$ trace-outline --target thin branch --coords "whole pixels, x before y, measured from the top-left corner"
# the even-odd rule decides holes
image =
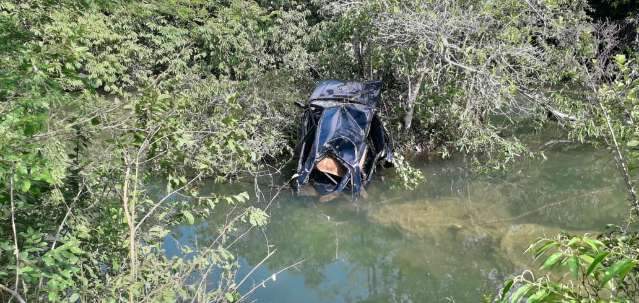
[[[265,284],[267,281],[272,280],[274,281],[276,276],[283,272],[288,270],[299,265],[305,261],[305,259],[302,259],[295,263],[281,269],[273,274],[269,277],[263,280],[259,283],[254,286],[242,296],[239,300],[241,302],[247,297],[251,294],[259,287]]]
[[[0,289],[5,291],[12,295],[12,297],[17,299],[20,303],[26,303],[25,299],[16,291],[11,289],[7,287],[2,284],[0,284]]]
[[[11,220],[12,228],[14,243],[14,252],[16,260],[15,288],[16,293],[20,292],[19,291],[19,266],[20,260],[19,249],[18,245],[17,232],[15,222],[15,213],[14,190],[14,173],[15,165],[13,165],[10,180],[10,196]]]
[[[605,120],[606,120],[607,127],[611,137],[615,153],[616,153],[615,158],[618,165],[626,186],[632,208],[635,213],[639,216],[639,199],[628,169],[628,166],[623,153],[616,138],[615,132],[611,123],[610,118],[606,110],[602,104],[601,101],[597,100],[597,103],[601,110]]]
[[[520,88],[519,87],[518,91],[521,95],[527,98],[532,101],[537,102],[542,105],[545,109],[558,119],[563,120],[567,120],[573,122],[575,122],[579,120],[577,117],[572,115],[561,112],[555,109],[549,105],[545,102],[539,100],[534,96],[524,90]]]
[[[122,105],[117,105],[113,107],[108,109],[99,109],[92,113],[88,117],[66,125],[61,129],[44,133],[36,134],[31,138],[35,139],[46,138],[50,136],[57,135],[57,134],[67,132],[71,127],[88,122],[97,117],[111,112],[119,108]]]
[[[54,250],[56,246],[65,224],[67,219],[71,215],[73,208],[67,205],[67,211],[57,229],[50,251]],[[77,194],[72,201],[72,205],[78,200],[82,192],[83,192],[84,184],[83,185],[80,189],[79,189]],[[38,289],[41,289],[43,284],[44,276],[41,276],[38,283]],[[66,206],[66,201],[65,204]]]
[[[123,209],[129,231],[129,250],[130,272],[130,281],[131,285],[128,290],[129,302],[130,303],[134,302],[134,294],[132,286],[135,282],[136,278],[136,262],[137,257],[135,243],[134,223],[129,204],[129,188],[131,168],[130,158],[127,151],[123,150],[123,156],[125,163],[125,173],[122,188],[122,195],[121,193]],[[137,180],[133,181],[137,183]]]
[[[237,289],[239,289],[243,284],[252,274],[255,270],[256,270],[267,260],[278,250],[276,249],[274,249],[274,250],[270,252],[248,272],[245,276],[235,287]]]
[[[166,195],[154,205],[136,225],[134,230],[137,231],[140,227],[145,221],[149,217],[154,213],[159,206],[169,198],[191,184],[195,181],[198,180],[202,173],[199,173],[196,177],[192,178],[189,182]]]

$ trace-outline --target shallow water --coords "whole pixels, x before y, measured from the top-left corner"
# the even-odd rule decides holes
[[[621,223],[627,210],[621,185],[609,152],[588,146],[560,143],[545,146],[545,158],[521,161],[506,171],[493,175],[477,175],[470,172],[463,157],[446,160],[414,160],[426,177],[426,182],[413,192],[392,188],[392,172],[388,170],[380,174],[368,188],[368,198],[354,203],[344,199],[324,204],[317,203],[314,198],[302,198],[283,193],[270,208],[271,221],[263,232],[255,232],[238,244],[241,268],[238,274],[242,277],[267,254],[267,248],[278,251],[251,275],[249,284],[257,284],[282,268],[301,260],[303,264],[277,275],[275,280],[258,289],[251,297],[259,302],[418,302],[478,302],[484,293],[494,293],[504,278],[526,267],[535,266],[530,256],[523,253],[528,244],[544,234],[551,236],[562,230],[580,233],[602,230],[606,223]],[[206,242],[211,236],[215,222],[205,222],[196,227],[180,227],[174,235],[183,244],[194,241]],[[253,192],[253,185],[235,185],[230,191],[242,189]],[[242,291],[248,290],[252,285],[245,284]],[[537,149],[544,145],[540,140]]]

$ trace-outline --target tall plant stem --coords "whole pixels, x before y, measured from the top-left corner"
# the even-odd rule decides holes
[[[14,252],[16,260],[16,264],[15,283],[14,289],[16,293],[19,293],[19,273],[20,273],[19,269],[20,257],[18,243],[16,226],[15,221],[15,212],[14,189],[14,169],[13,167],[10,179],[10,197],[11,219],[12,228],[14,243]]]
[[[123,182],[122,197],[123,209],[129,231],[129,243],[130,277],[130,285],[128,290],[129,300],[130,303],[134,302],[134,292],[132,286],[135,282],[137,274],[136,254],[135,239],[135,225],[129,198],[129,187],[131,171],[131,163],[125,150],[124,154],[125,166],[125,174]]]

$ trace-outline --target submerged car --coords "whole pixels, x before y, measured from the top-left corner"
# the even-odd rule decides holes
[[[392,149],[389,137],[377,113],[376,106],[380,98],[382,81],[356,82],[348,82],[333,80],[328,80],[319,83],[313,92],[307,104],[298,104],[304,108],[299,134],[301,139],[297,149],[297,172],[292,181],[294,190],[299,193],[303,186],[310,184],[319,195],[335,197],[339,192],[350,191],[353,199],[358,198],[364,188],[371,180],[376,168],[380,164],[389,164],[392,160]]]

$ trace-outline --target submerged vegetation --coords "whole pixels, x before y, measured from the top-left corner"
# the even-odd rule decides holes
[[[204,179],[221,183],[284,172],[297,140],[296,125],[299,112],[292,102],[305,98],[315,80],[334,78],[359,80],[378,79],[385,83],[380,113],[399,153],[423,151],[446,157],[455,152],[467,153],[479,168],[502,168],[520,157],[544,155],[530,150],[511,130],[522,123],[539,128],[552,122],[568,129],[571,140],[590,142],[611,150],[628,194],[629,208],[639,213],[636,180],[639,157],[639,91],[636,8],[627,1],[612,1],[593,12],[586,0],[476,1],[324,1],[197,0],[109,1],[5,1],[0,1],[0,251],[0,301],[107,301],[199,301],[236,302],[246,299],[235,276],[239,263],[232,252],[234,244],[253,228],[267,225],[269,198],[256,186],[256,193],[228,192],[201,194],[198,187]],[[539,242],[532,249],[538,257],[548,254],[544,268],[564,265],[574,275],[572,280],[557,280],[552,276],[534,279],[525,274],[507,283],[501,299],[515,301],[528,296],[528,301],[637,300],[637,238],[633,233],[634,213],[620,231],[595,237],[565,236]],[[187,259],[165,255],[162,241],[175,225],[193,223],[216,216],[215,237],[207,247],[180,247]],[[414,188],[421,175],[398,156],[397,174],[406,188]],[[212,288],[207,281],[211,271],[220,272]]]

